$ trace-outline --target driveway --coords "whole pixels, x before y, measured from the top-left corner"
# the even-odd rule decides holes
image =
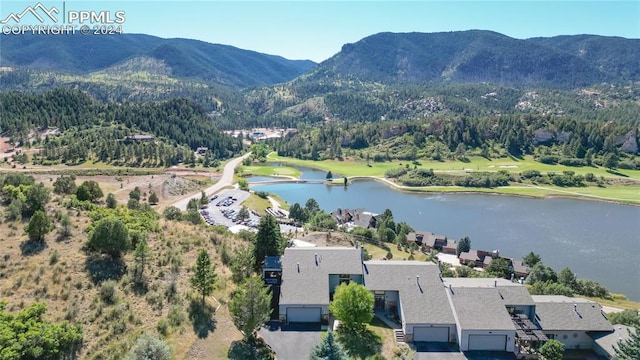
[[[464,354],[454,349],[450,344],[446,343],[436,343],[416,342],[412,344],[415,346],[416,353],[414,359],[417,360],[463,360],[467,359]]]
[[[279,322],[272,322],[261,329],[258,333],[274,351],[278,360],[293,360],[308,359],[312,350],[320,341],[320,325],[295,325],[297,326],[289,325],[281,327]]]
[[[516,358],[512,353],[491,351],[471,351],[463,353],[457,350],[449,344],[443,343],[427,343],[419,342],[414,344],[416,351],[415,360],[515,360]]]

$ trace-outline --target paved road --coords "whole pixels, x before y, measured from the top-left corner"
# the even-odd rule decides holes
[[[209,187],[204,190],[206,195],[209,196],[219,191],[225,187],[232,185],[233,182],[234,170],[237,165],[241,163],[244,158],[248,157],[252,153],[248,153],[240,157],[235,158],[231,160],[224,166],[222,175],[216,184]],[[186,210],[189,200],[193,198],[200,199],[201,193],[197,192],[188,195],[172,204],[174,206],[178,208],[182,211]]]

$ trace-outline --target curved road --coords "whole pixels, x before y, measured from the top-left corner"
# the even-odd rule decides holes
[[[209,196],[219,191],[225,187],[232,185],[233,183],[234,170],[236,166],[242,162],[246,157],[250,156],[251,152],[244,155],[231,160],[224,166],[222,175],[217,183],[205,189],[204,191],[207,196]],[[171,205],[176,207],[182,211],[185,211],[188,203],[190,199],[194,198],[199,200],[202,192],[198,192],[187,195]]]

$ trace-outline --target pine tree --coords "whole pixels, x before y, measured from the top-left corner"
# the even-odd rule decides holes
[[[329,331],[323,340],[318,344],[314,347],[310,355],[310,360],[348,360],[349,358],[348,354],[343,348],[341,344],[336,341],[332,331]]]
[[[275,219],[272,215],[268,214],[261,218],[256,237],[254,250],[255,254],[255,268],[259,269],[266,256],[279,256],[284,246],[283,236],[281,235],[279,226]]]
[[[198,254],[197,260],[193,270],[193,274],[190,278],[191,286],[202,295],[202,305],[204,308],[205,302],[205,297],[209,295],[213,292],[214,286],[217,276],[215,272],[215,267],[211,262],[209,255],[205,249],[201,249]]]
[[[51,231],[53,227],[50,220],[46,214],[42,210],[37,210],[33,215],[30,220],[28,226],[24,229],[28,234],[30,240],[41,243],[44,242],[45,235]]]
[[[630,336],[627,340],[620,340],[617,345],[614,345],[614,349],[616,357],[616,359],[625,360],[635,360],[640,359],[640,330],[637,329],[633,330],[629,330]]]
[[[232,299],[229,303],[229,308],[234,324],[244,335],[247,340],[253,339],[255,332],[269,320],[271,309],[270,305],[272,296],[269,287],[265,285],[261,278],[255,276],[250,278],[237,288]]]

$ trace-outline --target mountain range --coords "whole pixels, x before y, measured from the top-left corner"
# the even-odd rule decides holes
[[[571,88],[604,82],[640,81],[640,40],[592,35],[561,36],[520,40],[494,32],[481,30],[431,33],[381,33],[369,36],[353,44],[345,44],[339,53],[319,64],[306,60],[292,60],[229,46],[185,39],[165,39],[149,35],[131,34],[108,36],[59,35],[55,36],[26,35],[22,36],[4,35],[0,37],[0,66],[40,69],[77,73],[87,73],[115,68],[120,69],[129,62],[140,63],[140,59],[154,60],[143,63],[162,64],[162,69],[173,77],[195,79],[235,87],[251,87],[286,82],[302,75],[305,80],[316,81],[357,79],[361,81],[391,84],[406,83],[416,84],[445,82],[464,83],[490,83],[519,87]]]
[[[162,64],[172,77],[196,79],[234,87],[247,87],[284,82],[296,77],[317,64],[308,60],[289,60],[279,56],[269,55],[225,45],[214,44],[188,39],[165,39],[149,35],[133,34],[94,36],[77,35],[23,35],[19,36],[5,35],[0,36],[0,66],[64,72],[79,74],[108,70],[115,66],[121,69],[129,62],[140,63],[140,59],[153,60],[143,62],[149,64]],[[155,67],[144,70],[156,71]]]
[[[388,83],[409,83],[442,82],[473,83],[485,82],[518,87],[552,87],[569,88],[603,82],[619,82],[640,80],[640,40],[590,35],[566,36],[520,40],[490,31],[471,30],[467,31],[432,33],[381,33],[372,35],[352,44],[345,44],[339,53],[323,62],[308,75],[312,79],[355,79]]]

